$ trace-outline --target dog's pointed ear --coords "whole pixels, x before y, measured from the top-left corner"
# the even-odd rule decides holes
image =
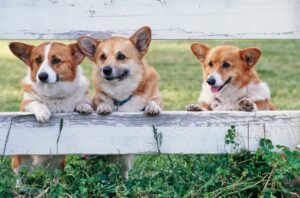
[[[74,61],[74,65],[76,65],[76,66],[80,64],[81,64],[84,59],[85,56],[83,52],[82,52],[77,44],[78,43],[73,43],[68,45],[70,49],[71,53],[71,55]]]
[[[32,50],[34,47],[33,45],[29,45],[24,43],[18,42],[11,42],[9,45],[9,47],[12,53],[26,64],[30,66],[30,58],[32,51]]]
[[[85,56],[86,56],[91,60],[95,62],[96,58],[95,59],[96,51],[97,47],[100,42],[100,41],[94,38],[86,36],[83,36],[78,39],[77,44],[80,49]]]
[[[259,59],[261,55],[261,50],[258,48],[247,48],[240,50],[240,56],[243,61],[245,61],[248,69],[252,68],[257,62]]]
[[[204,62],[208,52],[210,49],[209,47],[203,44],[199,43],[193,43],[191,46],[191,50],[198,60],[202,63]]]
[[[148,27],[146,26],[141,28],[133,34],[130,38],[130,39],[135,46],[137,50],[138,50],[142,57],[147,53],[151,40],[151,29]]]

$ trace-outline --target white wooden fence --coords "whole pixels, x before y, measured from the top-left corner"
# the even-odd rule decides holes
[[[29,0],[25,1],[15,0],[0,0],[0,39],[76,39],[82,35],[89,35],[101,38],[105,38],[115,35],[128,36],[142,26],[148,25],[152,28],[154,39],[270,39],[300,39],[300,0],[131,0],[91,0],[87,1],[79,0],[60,1],[56,0]],[[49,123],[43,124],[37,123],[32,115],[26,115],[19,113],[0,113],[0,151],[3,155],[24,154],[86,154],[163,153],[212,153],[235,152],[233,148],[225,144],[225,134],[231,125],[235,125],[240,145],[237,149],[244,148],[254,151],[257,147],[260,138],[269,138],[276,144],[285,145],[293,149],[300,143],[300,111],[273,111],[252,113],[240,112],[202,112],[198,113],[176,112],[163,112],[159,117],[148,117],[138,113],[114,113],[108,116],[69,114],[58,114],[53,116]]]
[[[101,38],[105,38],[114,35],[130,35],[140,27],[147,25],[152,28],[154,39],[202,39],[225,38],[251,39],[290,38],[300,38],[300,0],[90,0],[86,1],[82,0],[70,0],[66,1],[54,0],[0,0],[0,39],[76,39],[82,35],[90,35]]]
[[[240,149],[246,149],[252,151],[256,151],[260,138],[267,138],[272,140],[274,144],[285,145],[293,149],[300,143],[300,111],[274,111],[270,112],[201,112],[197,113],[179,112],[165,112],[156,117],[146,116],[141,113],[114,113],[108,116],[71,114],[57,114],[51,119],[49,123],[43,124],[36,122],[33,115],[17,113],[0,113],[0,139],[1,151],[3,155],[24,154],[117,154],[136,153],[140,154],[155,153],[191,154],[202,153],[210,154],[215,153],[235,152]],[[227,131],[233,124],[236,128],[238,146],[235,150],[231,145],[225,145],[225,135]]]

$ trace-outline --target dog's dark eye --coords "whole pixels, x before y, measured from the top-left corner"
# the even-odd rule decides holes
[[[227,68],[230,67],[230,64],[226,62],[224,62],[222,66],[223,68]]]
[[[37,64],[41,64],[42,62],[42,58],[40,56],[36,58],[35,61]]]
[[[107,59],[106,55],[103,53],[102,53],[100,57],[101,60],[103,61]]]
[[[209,61],[209,66],[212,67],[213,67],[213,65],[212,61]]]
[[[122,60],[126,59],[126,57],[123,53],[119,53],[117,56],[117,60]]]
[[[61,61],[59,58],[55,57],[53,57],[51,61],[51,64],[59,64]]]

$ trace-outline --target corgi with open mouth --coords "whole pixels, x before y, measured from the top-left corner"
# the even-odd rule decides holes
[[[158,115],[162,109],[162,98],[161,98],[158,86],[159,76],[155,69],[146,64],[144,57],[148,50],[151,40],[151,29],[148,27],[142,27],[129,38],[119,37],[114,37],[101,41],[91,37],[81,37],[78,41],[78,45],[83,52],[93,63],[93,77],[94,93],[92,99],[93,109],[99,114],[109,114],[114,111],[127,112],[143,111],[147,115]],[[128,171],[132,168],[133,162],[133,155],[120,155],[121,173],[124,178],[128,180]]]
[[[191,111],[209,110],[214,111],[245,111],[268,110],[273,110],[274,106],[270,102],[270,91],[268,86],[265,82],[261,81],[254,68],[261,55],[261,50],[257,48],[247,48],[243,49],[233,46],[219,46],[214,48],[210,48],[204,44],[196,43],[192,43],[191,48],[192,52],[202,65],[203,77],[202,89],[198,100],[200,105],[188,105],[186,110]]]
[[[24,93],[23,99],[21,103],[20,110],[24,112],[29,112],[33,113],[39,122],[44,123],[50,119],[52,113],[74,112],[85,113],[92,113],[91,101],[88,94],[89,85],[88,81],[83,74],[80,65],[84,58],[84,55],[79,48],[76,43],[66,45],[58,42],[48,43],[43,43],[37,46],[35,46],[19,42],[11,42],[9,47],[13,54],[26,64],[28,67],[27,75],[22,82]],[[48,169],[59,168],[63,169],[65,165],[65,156],[52,157],[48,156],[29,155],[27,156],[13,156],[11,166],[17,174],[22,166],[32,168],[36,166],[42,166]],[[34,145],[34,140],[32,140]]]

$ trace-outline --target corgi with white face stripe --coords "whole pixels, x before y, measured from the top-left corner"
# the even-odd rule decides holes
[[[45,83],[54,83],[58,81],[58,76],[54,70],[52,68],[49,63],[48,58],[45,58],[40,67],[37,73],[36,78],[38,82]],[[44,53],[46,57],[50,54],[49,53],[50,49],[52,45],[51,43],[45,46],[45,48]],[[58,61],[58,60],[59,59],[55,60]],[[51,61],[54,62],[54,60]]]
[[[50,118],[52,113],[73,112],[88,113],[92,113],[91,101],[88,94],[89,82],[82,73],[80,65],[85,56],[80,50],[76,43],[67,45],[55,42],[51,43],[43,43],[37,46],[30,45],[18,42],[11,42],[9,47],[13,54],[25,63],[28,67],[28,71],[27,75],[22,82],[24,93],[20,108],[21,111],[34,113],[37,120],[42,123],[47,122]],[[18,172],[21,166],[33,167],[36,166],[43,166],[51,169],[54,168],[64,168],[65,161],[65,157],[63,156],[52,158],[48,156],[13,156],[12,161],[12,166],[16,173]]]

